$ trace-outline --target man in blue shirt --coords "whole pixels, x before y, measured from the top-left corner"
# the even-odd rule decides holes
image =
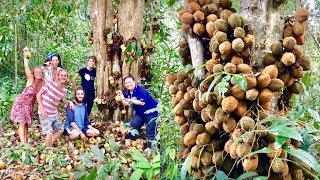
[[[86,67],[81,69],[73,76],[72,81],[73,86],[77,89],[76,79],[80,76],[81,76],[81,85],[86,95],[85,99],[84,100],[84,104],[85,102],[87,106],[88,116],[89,114],[90,116],[93,105],[95,97],[94,81],[96,76],[96,68],[94,68],[96,61],[96,57],[94,56],[90,56],[87,60],[87,65]]]
[[[116,93],[121,97],[121,101],[124,106],[131,106],[135,113],[132,119],[130,124],[133,130],[127,136],[132,140],[136,140],[138,137],[138,133],[143,125],[146,124],[146,135],[148,139],[148,148],[151,148],[156,136],[157,132],[157,120],[158,114],[157,105],[158,103],[153,98],[147,91],[147,90],[140,86],[136,84],[133,77],[130,75],[124,78],[124,86],[127,90],[123,94],[119,89]]]
[[[93,136],[97,136],[101,133],[96,128],[92,127],[90,122],[88,119],[88,115],[87,111],[86,106],[83,102],[84,96],[85,98],[85,93],[81,87],[78,87],[75,92],[74,96],[75,96],[74,104],[75,104],[74,110],[73,110],[68,106],[67,105],[66,114],[66,122],[64,127],[65,131],[65,134],[69,135],[68,136],[68,148],[71,149],[73,148],[72,140],[76,139],[80,136],[82,140],[87,140],[86,136],[93,137]]]

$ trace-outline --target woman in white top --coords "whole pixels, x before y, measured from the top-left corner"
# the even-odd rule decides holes
[[[60,60],[60,55],[56,53],[55,53],[50,56],[50,65],[46,68],[44,70],[44,79],[46,83],[48,82],[52,82],[57,80],[57,76],[58,72],[63,68],[59,67],[59,66],[61,59]]]

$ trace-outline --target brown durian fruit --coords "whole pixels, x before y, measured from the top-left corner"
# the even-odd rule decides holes
[[[240,27],[236,27],[234,30],[233,34],[235,38],[245,38],[246,34],[245,30],[244,29]]]
[[[198,0],[198,2],[200,6],[205,6],[203,5],[207,4],[207,0]]]
[[[195,155],[191,156],[190,161],[190,166],[193,168],[199,168],[200,167],[200,163],[197,163],[201,161],[198,161],[198,156],[193,156]]]
[[[234,112],[232,113],[234,113],[239,117],[241,117],[247,114],[247,115],[249,115],[248,113],[251,113],[249,112],[248,112],[248,108],[245,101],[240,101],[239,100],[238,105]]]
[[[206,25],[206,31],[211,39],[211,37],[213,37],[215,30],[216,32],[214,22],[208,22]]]
[[[224,161],[223,152],[224,151],[217,151],[213,153],[212,157],[212,161],[214,165],[218,166],[222,165],[223,161]]]
[[[197,88],[198,88],[198,87],[200,84],[200,80],[196,79],[198,78],[193,78],[191,84],[192,87]]]
[[[193,23],[194,19],[192,14],[188,12],[185,12],[180,18],[182,23],[185,24],[189,25]]]
[[[271,78],[269,74],[261,73],[257,78],[257,86],[260,88],[264,88],[268,86],[271,82]]]
[[[185,40],[181,40],[179,43],[179,48],[184,48],[188,46],[188,42]]]
[[[196,134],[200,134],[204,132],[205,130],[205,128],[203,124],[196,124],[193,126],[193,130]]]
[[[195,98],[195,94],[197,90],[197,89],[191,86],[188,86],[192,88],[189,90],[188,91],[189,96],[193,99],[192,100]]]
[[[280,159],[276,158],[272,160],[270,161],[272,161],[271,164],[272,162],[271,167],[272,171],[276,173],[280,173],[284,170],[285,166],[284,162]]]
[[[213,92],[204,92],[201,97],[201,100],[206,104],[212,104],[213,102],[214,95]]]
[[[231,95],[237,99],[240,100],[244,99],[246,95],[245,91],[241,89],[238,85],[234,85],[231,89]]]
[[[227,9],[231,7],[232,5],[232,1],[228,0],[219,0],[219,3],[220,7],[224,8],[222,9]]]
[[[267,135],[267,130],[266,126],[259,124],[258,126],[257,124],[257,129],[258,131],[256,133],[258,136],[263,137]]]
[[[241,27],[241,18],[239,14],[235,13],[233,13],[233,15],[232,13],[228,19],[228,24],[234,29],[237,27]]]
[[[215,119],[215,113],[218,107],[214,104],[208,104],[206,108],[207,110],[208,115],[212,121],[213,120]]]
[[[186,109],[188,110],[184,110],[184,117],[189,118],[193,118],[196,114],[197,113],[193,110]]]
[[[245,59],[249,59],[251,55],[251,51],[249,47],[245,49],[239,54]]]
[[[299,64],[302,66],[304,71],[307,71],[311,69],[311,64],[309,56],[308,56],[304,54],[298,59]]]
[[[198,10],[199,11],[196,11],[193,15],[195,22],[201,22],[205,19],[205,15],[202,11]]]
[[[171,100],[171,102],[172,106],[176,106],[179,102],[180,100],[175,96],[173,96]]]
[[[236,129],[235,129],[231,136],[232,136],[232,138],[234,141],[246,132],[242,129],[238,128]]]
[[[292,175],[293,180],[302,180],[306,179],[306,178],[303,173],[302,169],[295,169],[291,170],[290,168],[290,172]]]
[[[255,42],[255,36],[251,35],[253,34],[248,34],[243,38],[244,44],[245,42],[246,47],[250,48]]]
[[[211,120],[208,113],[206,108],[203,108],[201,111],[201,118],[203,122],[207,122]]]
[[[249,136],[244,137],[242,141],[247,144],[253,144],[256,140],[256,134],[253,132],[248,135]]]
[[[232,51],[232,44],[228,41],[226,41],[222,43],[219,45],[219,52],[223,55],[229,55]]]
[[[213,3],[210,3],[208,6],[208,13],[211,14],[215,14],[217,12],[218,8],[217,4]]]
[[[310,13],[309,14],[309,10],[304,8],[301,8],[297,9],[294,16],[296,20],[301,21],[299,22],[306,21],[307,21]]]
[[[215,64],[213,67],[212,71],[213,75],[215,73],[222,72],[224,67],[222,64]]]
[[[278,157],[281,155],[282,149],[280,146],[277,150],[276,150],[274,146],[274,142],[269,142],[268,147],[272,149],[273,151],[269,153],[267,153],[267,155],[269,158],[273,158]]]
[[[261,108],[267,111],[269,111],[271,108],[272,102],[270,99],[270,101],[262,103],[260,103]]]
[[[270,65],[274,64],[277,60],[277,57],[272,53],[266,53],[263,59],[263,64],[267,66]]]
[[[259,158],[257,154],[256,154],[254,155],[253,155],[249,157],[247,157],[244,159],[242,161],[243,170],[246,171],[255,171],[257,168],[259,164]]]
[[[170,95],[174,95],[178,92],[178,88],[176,86],[172,85],[170,85],[169,88],[169,93]]]
[[[215,128],[214,123],[213,121],[210,121],[206,123],[205,126],[205,130],[208,134],[213,135],[217,133],[219,131],[217,130],[219,129]]]
[[[289,66],[293,65],[296,61],[296,59],[293,53],[291,52],[285,52],[282,56],[281,58],[281,62],[287,66]]]
[[[236,152],[238,144],[239,143],[233,143],[235,142],[231,143],[229,150],[229,152],[231,159],[237,159],[238,157],[237,153]]]
[[[228,25],[227,21],[226,21],[222,19],[218,19],[214,22],[215,24],[215,29],[218,31],[227,32],[228,30]]]
[[[178,90],[181,91],[186,92],[187,87],[183,84],[185,83],[180,83],[178,86]]]
[[[296,81],[294,81],[294,83],[288,88],[290,89],[292,93],[296,94],[300,94],[302,90],[302,86],[300,82]]]
[[[296,41],[295,38],[290,36],[291,37],[287,37],[283,39],[283,46],[287,51],[291,51],[294,47],[296,45]]]
[[[269,84],[267,88],[273,92],[278,92],[284,87],[284,83],[281,79],[275,78],[273,79],[272,79],[270,84]]]
[[[220,43],[224,42],[228,40],[227,34],[226,33],[221,31],[217,31],[214,36],[216,39],[216,41],[217,39],[219,43]]]
[[[206,152],[206,151],[201,154],[201,158],[200,158],[203,165],[206,166],[213,164],[212,163],[211,158],[212,160],[212,153]]]
[[[202,109],[199,104],[199,100],[195,99],[193,101],[193,108],[196,110],[194,111],[201,112]]]
[[[292,140],[291,144],[296,148],[300,148],[301,146],[301,142],[297,140],[293,139]]]
[[[219,53],[220,53],[219,50],[219,46],[220,44],[217,39],[216,41],[216,38],[211,38],[210,42],[209,43],[209,49],[211,53],[216,53],[214,54]]]
[[[193,155],[198,157],[200,154],[202,147],[196,145],[191,148],[191,152]]]
[[[236,152],[238,156],[238,157],[242,158],[243,157],[249,153],[250,153],[252,149],[250,144],[241,143],[240,142],[237,146]]]
[[[175,80],[177,79],[177,78],[176,74],[168,74],[166,77],[166,82],[167,82],[171,85],[173,85]]]
[[[240,124],[241,129],[246,130],[244,131],[249,131],[254,129],[255,123],[255,122],[252,118],[247,116],[243,116],[240,120],[239,122]]]
[[[242,39],[241,38],[237,38],[233,40],[232,43],[232,49],[236,52],[240,52],[244,49],[245,45]]]
[[[194,169],[192,170],[191,171],[191,175],[197,179],[199,179],[204,176],[204,174],[201,169],[199,170]]]
[[[193,122],[189,124],[189,131],[192,131],[193,130],[193,126],[197,123]]]
[[[247,90],[251,89],[257,86],[257,80],[255,75],[253,74],[246,74],[243,76],[245,76],[247,83]]]
[[[278,73],[280,73],[284,71],[286,67],[281,61],[276,61],[275,64],[278,69]]]
[[[251,101],[255,101],[259,94],[259,91],[255,88],[253,88],[246,91],[246,99]]]
[[[204,132],[202,133],[197,136],[196,143],[198,145],[204,145],[209,143],[210,141],[210,135],[208,133]]]
[[[260,104],[266,103],[272,100],[273,96],[273,92],[271,91],[267,88],[264,88],[260,90],[259,96],[259,100]]]
[[[181,27],[181,32],[185,34],[189,34],[190,30],[190,28],[191,28],[189,24],[185,24],[183,23]]]
[[[293,36],[293,30],[292,26],[289,26],[285,28],[283,34],[283,38],[284,38],[288,37]]]
[[[175,120],[178,125],[180,126],[184,125],[187,121],[187,119],[183,116],[175,116]]]
[[[176,116],[183,116],[183,112],[184,114],[183,110],[185,110],[181,108],[180,104],[177,104],[174,108],[174,112]]]
[[[177,74],[177,79],[181,82],[185,81],[183,80],[187,78],[187,73],[184,71],[179,71]]]
[[[283,82],[284,83],[285,83],[290,80],[291,77],[290,74],[289,70],[285,69],[287,70],[285,70],[281,73],[279,74],[278,78],[282,80]]]
[[[233,117],[230,117],[227,121],[223,122],[222,126],[224,131],[228,133],[232,133],[235,129],[237,125],[237,123]]]
[[[223,97],[222,104],[222,110],[227,113],[231,113],[232,112],[236,109],[238,104],[238,100],[234,97],[232,96],[228,96],[224,98]]]
[[[193,26],[193,32],[198,35],[200,36],[201,35],[206,31],[205,26],[201,23],[195,23]]]
[[[293,78],[298,79],[296,78],[301,78],[303,75],[303,67],[298,64],[294,64],[294,65],[290,67],[290,73]]]
[[[192,2],[188,4],[188,11],[192,14],[193,14],[197,11],[202,9],[201,8],[199,4],[195,2]]]
[[[213,139],[212,138],[206,147],[206,151],[210,152],[217,151],[220,147],[220,142],[221,144],[220,140]]]
[[[184,99],[181,99],[179,103],[181,108],[184,109],[188,109],[190,107],[190,103]]]
[[[206,64],[206,70],[211,73],[212,73],[213,66],[216,64],[220,64],[220,62],[215,59],[211,59],[207,61]]]
[[[206,17],[206,21],[207,23],[216,21],[218,18],[215,14],[211,14]]]
[[[247,64],[238,64],[237,67],[237,73],[241,73],[246,74],[252,73],[252,69],[251,66],[250,66]]]
[[[273,54],[277,56],[281,55],[283,52],[283,47],[281,42],[279,41],[274,42],[271,46],[271,48],[272,54]]]
[[[185,149],[181,149],[177,154],[177,159],[182,160],[180,159],[184,159],[190,152],[190,149],[188,148],[183,148]]]
[[[224,150],[228,153],[230,153],[230,147],[233,143],[234,141],[231,139],[230,139],[225,143],[224,148]]]
[[[191,86],[191,79],[190,78],[186,78],[183,82],[183,84],[187,87]]]
[[[306,41],[306,39],[304,35],[304,34],[300,36],[294,36],[295,40],[296,38],[297,45],[304,45]]]
[[[218,123],[222,123],[228,120],[230,116],[230,114],[225,112],[225,110],[224,112],[220,106],[216,111],[215,114],[215,119]]]
[[[184,137],[184,144],[187,146],[192,146],[196,144],[197,134],[193,131],[189,131]]]
[[[188,123],[183,124],[180,128],[180,134],[183,138],[185,135],[186,134],[189,132],[189,127]]]
[[[243,58],[239,56],[235,55],[233,55],[231,59],[231,63],[232,63],[236,65],[243,64]]]
[[[224,67],[224,72],[231,73],[231,74],[235,74],[236,72],[236,65],[232,63],[227,63]]]
[[[181,21],[181,17],[184,13],[188,11],[187,7],[185,7],[181,9],[178,13],[178,17],[179,21]]]
[[[302,36],[304,34],[305,30],[303,23],[299,22],[300,21],[295,21],[292,27],[293,29],[294,34],[297,36]]]
[[[228,21],[228,17],[229,18],[232,13],[233,15],[233,12],[227,9],[225,9],[221,12],[220,17],[220,18],[226,20],[224,21]]]
[[[267,66],[263,69],[261,73],[264,73],[269,74],[271,79],[276,78],[278,75],[278,70],[276,66],[274,65],[269,65]]]

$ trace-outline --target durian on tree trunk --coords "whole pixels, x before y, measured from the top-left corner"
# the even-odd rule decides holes
[[[117,10],[111,0],[90,0],[89,4],[90,8],[90,19],[93,35],[93,44],[95,55],[97,58],[96,69],[97,67],[96,86],[96,97],[95,101],[97,104],[100,111],[104,115],[108,115],[103,119],[123,120],[123,118],[128,117],[128,113],[125,115],[121,115],[121,105],[115,103],[114,99],[115,91],[122,88],[122,78],[130,74],[137,80],[139,79],[140,75],[141,57],[135,56],[133,62],[128,61],[128,57],[126,51],[115,52],[111,57],[108,53],[112,44],[117,39],[112,39],[114,34],[117,33],[121,35],[124,43],[134,37],[137,43],[141,42],[143,30],[144,0],[120,0]],[[114,81],[118,84],[111,85],[109,77],[116,74],[119,74],[119,78]],[[115,104],[116,108],[110,108],[111,103]]]

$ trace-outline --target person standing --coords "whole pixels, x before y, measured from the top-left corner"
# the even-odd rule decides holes
[[[96,68],[94,68],[96,62],[96,58],[95,56],[91,56],[87,58],[87,65],[86,67],[81,69],[73,76],[72,81],[73,86],[77,89],[76,79],[80,76],[81,76],[81,85],[86,95],[84,100],[84,104],[85,102],[87,106],[88,117],[91,113],[95,97],[95,93],[94,82],[96,75]]]
[[[57,76],[59,71],[62,69],[59,65],[61,60],[60,55],[56,53],[55,53],[50,56],[50,65],[44,69],[44,79],[46,83],[48,82],[52,82],[56,81],[58,76]]]
[[[75,92],[74,95],[74,102],[75,106],[73,111],[70,107],[71,106],[67,106],[66,111],[66,122],[64,127],[65,131],[65,134],[69,135],[68,136],[68,148],[71,150],[73,147],[72,140],[76,139],[80,136],[83,141],[87,140],[86,136],[90,137],[97,136],[100,134],[99,130],[93,127],[88,119],[88,115],[87,111],[86,106],[83,102],[84,98],[85,98],[85,94],[84,90],[80,87],[78,87]]]
[[[53,82],[49,82],[44,85],[40,90],[37,95],[37,99],[39,106],[38,110],[40,121],[42,128],[42,133],[45,137],[45,142],[47,146],[51,146],[59,137],[63,132],[64,127],[61,121],[59,111],[59,105],[60,101],[61,101],[67,104],[72,108],[74,108],[74,105],[72,101],[67,100],[64,98],[68,90],[64,87],[68,82],[68,74],[66,70],[62,69],[57,72],[57,80]]]
[[[157,133],[157,123],[158,113],[157,106],[158,104],[148,92],[147,90],[140,86],[136,84],[133,77],[130,75],[124,78],[124,86],[126,90],[123,94],[122,91],[119,90],[115,93],[121,97],[121,101],[124,106],[131,106],[135,113],[132,118],[130,125],[132,128],[131,132],[127,134],[127,137],[131,139],[131,140],[135,140],[139,137],[138,133],[143,125],[146,124],[146,134],[148,141],[148,148],[152,148],[155,137]]]
[[[25,144],[27,142],[28,136],[28,126],[30,126],[32,122],[32,114],[36,98],[36,95],[44,83],[43,79],[43,73],[41,68],[39,67],[35,67],[32,72],[30,71],[29,64],[29,59],[28,57],[24,57],[24,66],[27,79],[26,87],[24,89],[22,93],[18,95],[14,101],[12,109],[10,115],[10,119],[14,121],[19,123],[19,127],[18,132],[21,143],[21,144]]]

